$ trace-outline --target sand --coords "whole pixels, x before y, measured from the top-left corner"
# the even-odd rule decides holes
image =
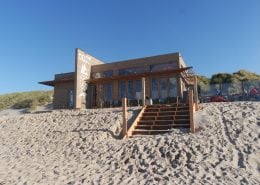
[[[216,103],[202,104],[200,109],[196,114],[197,133],[193,134],[184,129],[176,130],[171,133],[162,135],[138,137],[126,140],[119,139],[119,132],[122,119],[121,109],[74,110],[57,110],[52,112],[11,116],[0,116],[0,184],[45,184],[125,184],[133,185],[140,184],[260,184],[260,145],[259,141],[260,111],[260,102],[238,102],[236,103]],[[133,108],[128,111],[128,116],[133,119],[138,113],[138,108]]]

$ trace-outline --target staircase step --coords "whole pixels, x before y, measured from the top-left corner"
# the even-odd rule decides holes
[[[188,123],[189,125],[190,121],[189,119],[178,119],[173,121],[175,122],[173,123],[178,124],[183,124]]]
[[[173,124],[173,120],[159,120],[155,121],[147,120],[141,120],[143,121],[139,121],[138,124],[139,125],[156,125],[154,124],[159,125],[164,125]]]
[[[170,116],[168,115],[172,116],[175,115],[175,111],[167,111],[163,112],[158,112],[158,116]]]
[[[170,124],[168,125],[138,125],[134,128],[136,129],[145,130],[168,130],[170,129],[183,127],[184,128],[189,128],[189,124]]]
[[[137,125],[162,125],[177,124],[189,124],[189,119],[181,119],[177,120],[145,120],[139,121]]]
[[[172,116],[143,116],[139,119],[142,120],[173,120],[174,118],[173,114]]]
[[[175,120],[178,119],[189,119],[189,114],[185,114],[181,115],[174,115]]]
[[[164,115],[162,116],[143,116],[139,119],[142,120],[176,120],[189,119],[189,116],[187,115],[166,115],[166,116]]]
[[[161,104],[147,105],[147,108],[151,108],[158,107],[156,108],[161,107],[177,107],[188,106],[188,104],[182,103],[177,103],[179,104],[175,103],[173,104]]]
[[[148,108],[150,109],[146,109],[145,112],[155,112],[168,111],[176,111],[176,108]]]
[[[157,116],[158,114],[158,112],[145,112],[144,111],[143,116]]]
[[[173,130],[134,130],[132,133],[132,135],[150,135],[163,134],[171,132]]]
[[[186,104],[161,104],[159,105],[151,105],[146,107],[140,119],[132,132],[132,136],[149,135],[162,134],[167,133],[173,131],[173,129],[178,128],[188,128],[190,127],[189,112],[189,106]]]
[[[189,110],[189,107],[177,107],[176,109],[177,111],[184,110]]]
[[[171,112],[173,113],[178,112],[189,112],[188,108],[187,110],[177,110],[173,109],[175,110],[171,109],[148,109],[143,112],[145,113],[158,113],[156,112],[161,113],[168,112],[166,113]]]
[[[189,115],[189,110],[185,110],[181,111],[177,111],[176,110],[175,115]]]

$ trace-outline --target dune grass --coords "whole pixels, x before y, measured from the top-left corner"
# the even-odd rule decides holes
[[[13,108],[17,109],[28,108],[31,110],[35,109],[38,105],[43,105],[52,101],[53,93],[53,91],[31,91],[29,92],[21,92],[6,94],[0,95],[0,110],[3,110],[9,108]]]

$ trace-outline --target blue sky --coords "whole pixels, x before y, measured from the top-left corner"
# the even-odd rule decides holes
[[[187,65],[193,66],[196,73],[207,76],[220,72],[234,72],[242,68],[260,74],[260,0],[254,0],[122,0],[14,0],[0,1],[0,94],[21,91],[52,89],[36,83],[39,81],[52,80],[55,73],[69,72],[74,70],[74,52],[77,47],[106,62],[110,62],[155,55],[180,51]]]

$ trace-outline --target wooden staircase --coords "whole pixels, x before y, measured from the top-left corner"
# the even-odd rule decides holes
[[[189,104],[180,103],[176,103],[174,104],[164,104],[152,105],[146,106],[142,112],[139,114],[141,114],[136,122],[129,131],[128,134],[129,137],[140,135],[150,135],[167,133],[172,131],[172,129],[179,128],[190,128]]]

